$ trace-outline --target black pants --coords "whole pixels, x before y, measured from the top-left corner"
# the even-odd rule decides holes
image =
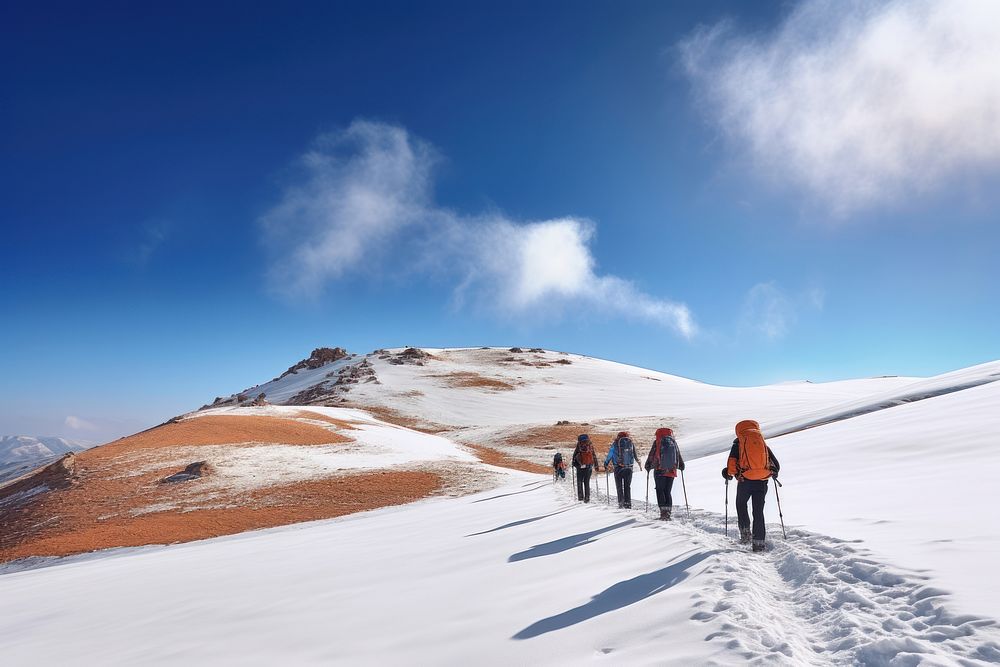
[[[577,468],[577,475],[576,479],[577,483],[577,487],[578,499],[588,503],[590,499],[590,481],[592,470],[593,469],[589,466]]]
[[[631,483],[633,475],[633,469],[624,467],[620,468],[615,467],[614,473],[618,503],[618,507],[631,508]]]
[[[754,541],[764,542],[766,535],[764,513],[765,498],[768,488],[768,480],[745,480],[739,482],[737,486],[736,501],[739,528],[742,534],[751,529],[751,523],[747,505],[748,501],[752,500],[753,513],[752,532],[752,537]]]
[[[674,477],[654,475],[657,501],[658,505],[661,510],[672,508],[672,497],[671,493],[673,484],[675,479]]]

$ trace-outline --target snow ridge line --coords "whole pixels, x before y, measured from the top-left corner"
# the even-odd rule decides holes
[[[695,612],[690,619],[707,624],[705,641],[719,641],[750,664],[824,665],[850,664],[867,666],[924,664],[1000,665],[1000,625],[992,618],[956,614],[948,609],[948,593],[926,585],[927,577],[878,562],[859,544],[792,528],[788,540],[768,540],[766,553],[753,553],[724,535],[722,515],[692,508],[689,518],[682,505],[674,505],[674,521],[661,523],[643,510],[612,510],[639,515],[653,528],[686,533],[694,546],[716,552],[708,560],[711,585],[693,596]],[[571,488],[556,486],[558,495],[576,497]],[[769,534],[781,536],[777,525],[768,525]],[[595,507],[607,510],[599,501]]]

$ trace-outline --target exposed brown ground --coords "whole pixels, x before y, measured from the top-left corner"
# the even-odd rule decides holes
[[[83,484],[73,489],[42,494],[19,510],[0,514],[2,537],[0,544],[0,563],[30,556],[61,556],[108,548],[184,542],[306,521],[330,518],[391,505],[407,503],[433,494],[442,487],[442,479],[430,472],[384,471],[272,487],[247,493],[238,507],[187,511],[167,511],[135,516],[122,515],[121,511],[130,499],[112,496],[114,486]],[[155,482],[156,474],[140,477],[143,483]],[[167,493],[171,485],[158,485]]]
[[[470,444],[469,446],[480,460],[487,464],[526,472],[546,474],[552,473],[550,467],[514,457],[492,448],[480,445],[474,445]]]
[[[567,448],[571,450],[575,447],[578,435],[585,433],[589,435],[597,450],[606,453],[609,444],[614,438],[615,432],[600,430],[588,424],[571,423],[566,425],[559,425],[536,427],[512,433],[504,436],[503,441],[510,445],[516,446],[535,447],[545,449],[558,449]]]
[[[433,375],[431,377],[442,379],[445,385],[455,388],[480,388],[498,391],[507,391],[515,389],[515,385],[507,381],[502,380],[498,378],[493,378],[469,371],[457,371],[452,373]]]
[[[370,413],[378,419],[387,423],[429,434],[438,434],[453,429],[448,426],[429,422],[408,416],[390,407],[373,405],[356,405],[344,402],[341,407],[357,407]]]
[[[124,451],[133,452],[139,450],[188,445],[204,445],[261,442],[300,445],[332,444],[350,442],[349,438],[317,425],[304,423],[290,419],[265,416],[231,415],[213,415],[172,422],[80,453],[79,460],[102,459],[117,455]],[[308,418],[314,418],[314,413]]]
[[[440,491],[443,482],[437,474],[402,470],[334,477],[255,488],[223,487],[211,484],[211,465],[207,466],[208,478],[166,485],[159,480],[185,467],[176,463],[179,450],[193,457],[184,464],[199,460],[198,446],[205,446],[206,455],[219,446],[246,447],[258,442],[297,447],[351,443],[350,438],[319,425],[278,417],[238,415],[213,415],[169,423],[63,459],[0,489],[0,562],[28,556],[57,556],[113,547],[181,542],[316,519],[333,517],[382,506],[409,502]],[[12,496],[40,488],[47,490],[20,501]],[[351,428],[350,423],[325,419],[339,428]],[[323,416],[304,410],[309,419]]]
[[[328,416],[324,414],[308,410],[300,410],[295,416],[305,419],[310,419],[324,421],[344,430],[356,430],[357,423]]]

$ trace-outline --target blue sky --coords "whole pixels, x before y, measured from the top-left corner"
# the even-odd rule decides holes
[[[590,354],[721,384],[940,372],[996,358],[997,315],[1000,79],[995,72],[1000,19],[992,8],[941,8],[925,2],[807,3],[678,2],[416,3],[173,3],[156,8],[127,3],[13,3],[0,16],[3,91],[0,219],[3,227],[0,433],[54,434],[97,441],[131,432],[275,375],[322,344],[364,351],[386,346],[531,345]]]

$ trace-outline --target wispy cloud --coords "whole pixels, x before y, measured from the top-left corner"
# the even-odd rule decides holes
[[[599,273],[592,249],[596,227],[592,221],[570,217],[538,221],[516,221],[498,213],[464,216],[437,205],[433,199],[433,169],[439,158],[434,148],[397,126],[358,120],[342,132],[321,136],[297,164],[297,179],[285,189],[282,200],[261,217],[264,239],[274,255],[267,278],[271,290],[290,298],[317,298],[329,282],[354,273],[387,271],[402,264],[410,271],[441,275],[454,282],[456,302],[515,317],[585,307],[601,313],[613,313],[673,329],[684,337],[693,337],[698,329],[686,305],[649,295],[624,278]]]
[[[796,316],[790,300],[774,281],[754,285],[749,291],[745,300],[741,321],[741,328],[746,331],[754,332],[772,340],[782,338],[788,331]]]
[[[762,35],[742,33],[730,22],[701,29],[681,45],[685,66],[709,114],[731,140],[776,179],[797,186],[841,215],[863,208],[892,203],[917,191],[931,191],[964,173],[1000,166],[1000,3],[981,0],[888,0],[806,0],[795,8],[774,31]]]
[[[155,253],[169,236],[171,224],[162,220],[148,221],[140,226],[141,239],[127,258],[129,262],[139,267],[145,267]]]
[[[71,429],[78,431],[93,431],[97,429],[97,425],[78,417],[70,415],[65,417],[65,425]]]
[[[825,291],[815,287],[799,292],[790,293],[784,289],[775,281],[757,283],[748,291],[744,301],[739,328],[741,332],[754,334],[773,341],[783,338],[788,334],[804,312],[821,312],[825,305]]]

